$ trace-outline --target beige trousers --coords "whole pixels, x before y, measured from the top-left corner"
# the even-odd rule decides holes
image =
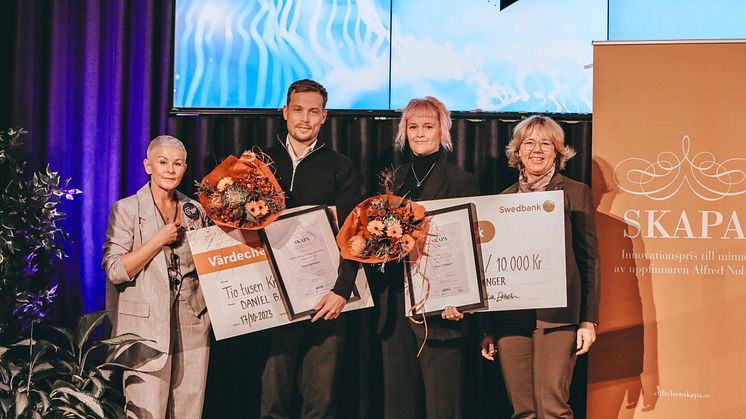
[[[201,418],[204,399],[209,353],[209,336],[210,324],[208,314],[204,313],[200,318],[196,316],[187,301],[179,299],[174,305],[172,316],[171,349],[163,369],[151,373],[127,371],[123,375],[126,404],[125,408],[128,418],[149,419],[178,418],[178,419]]]

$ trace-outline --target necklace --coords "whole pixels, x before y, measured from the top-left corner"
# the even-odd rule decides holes
[[[156,207],[161,217],[165,224],[169,224],[169,218],[166,217],[164,213],[158,205],[156,205]],[[173,220],[170,222],[175,222],[178,216],[179,205],[177,201],[174,211]]]
[[[430,168],[422,179],[419,179],[414,168],[414,165],[412,165],[412,172],[415,178],[416,182],[416,187],[421,187],[422,184],[428,176],[432,171],[437,161],[432,164]]]

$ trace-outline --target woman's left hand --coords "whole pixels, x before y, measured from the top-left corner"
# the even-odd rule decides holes
[[[442,312],[441,317],[444,319],[456,321],[463,319],[464,315],[456,308],[452,306],[449,306]]]
[[[584,354],[588,352],[591,346],[596,340],[596,336],[595,325],[590,322],[582,322],[577,330],[577,334],[576,355],[580,355]]]

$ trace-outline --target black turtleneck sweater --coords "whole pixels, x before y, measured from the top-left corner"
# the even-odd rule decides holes
[[[431,154],[422,156],[415,155],[410,151],[411,166],[409,171],[400,190],[402,195],[408,192],[410,193],[406,196],[410,199],[416,201],[420,199],[423,188],[428,181],[435,165],[440,158],[443,152],[443,148],[441,146],[437,151]],[[417,178],[422,183],[417,187]]]

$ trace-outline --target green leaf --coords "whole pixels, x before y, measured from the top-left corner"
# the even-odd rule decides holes
[[[100,311],[88,314],[81,317],[78,323],[75,335],[75,347],[79,354],[81,354],[83,345],[87,341],[90,334],[103,320],[107,315],[107,311]]]
[[[43,408],[42,413],[46,413],[50,406],[51,401],[50,401],[49,397],[45,391],[40,391],[42,390],[40,390],[36,389],[31,391],[35,393],[38,395],[41,402]]]
[[[136,334],[132,333],[125,333],[114,337],[99,341],[98,344],[111,345],[120,345],[144,341],[155,342],[154,340],[150,339],[143,338]]]
[[[36,364],[33,369],[34,374],[35,373],[39,373],[54,369],[56,368],[55,366],[48,362],[42,362],[37,364]]]
[[[54,390],[49,396],[53,399],[60,394],[66,394],[77,399],[81,402],[92,412],[100,418],[104,418],[104,411],[101,402],[88,393],[66,387],[60,387]]]
[[[61,406],[56,406],[51,410],[54,411],[59,411],[64,413],[63,417],[69,417],[71,416],[84,419],[87,419],[87,417],[76,409],[67,405],[59,405]]]
[[[11,345],[16,347],[21,346],[31,346],[36,344],[36,341],[32,339],[24,339],[22,340],[17,342]]]
[[[33,349],[34,355],[32,361],[32,365],[35,365],[38,361],[45,353],[51,349],[57,351],[57,346],[45,340],[40,340],[38,344],[34,346],[34,351]]]
[[[93,372],[89,378],[91,381],[92,387],[91,391],[92,396],[100,400],[104,394],[106,388],[106,384],[100,379],[94,376]]]
[[[117,419],[127,419],[123,408],[117,404],[112,403],[104,399],[103,403],[107,413],[107,417],[111,417]]]
[[[24,413],[28,406],[29,402],[28,398],[28,394],[24,391],[20,391],[15,393],[15,413],[16,417],[20,416]]]
[[[72,384],[66,381],[62,380],[57,380],[53,383],[52,387],[54,391],[55,390],[62,388],[76,389]]]
[[[105,365],[102,369],[102,366],[98,366],[96,369],[101,377],[105,380],[110,382],[114,374],[114,370],[106,369]]]
[[[68,330],[64,328],[52,326],[47,326],[50,328],[55,330],[64,336],[68,345],[70,349],[71,353],[74,352],[74,338],[71,332]]]

